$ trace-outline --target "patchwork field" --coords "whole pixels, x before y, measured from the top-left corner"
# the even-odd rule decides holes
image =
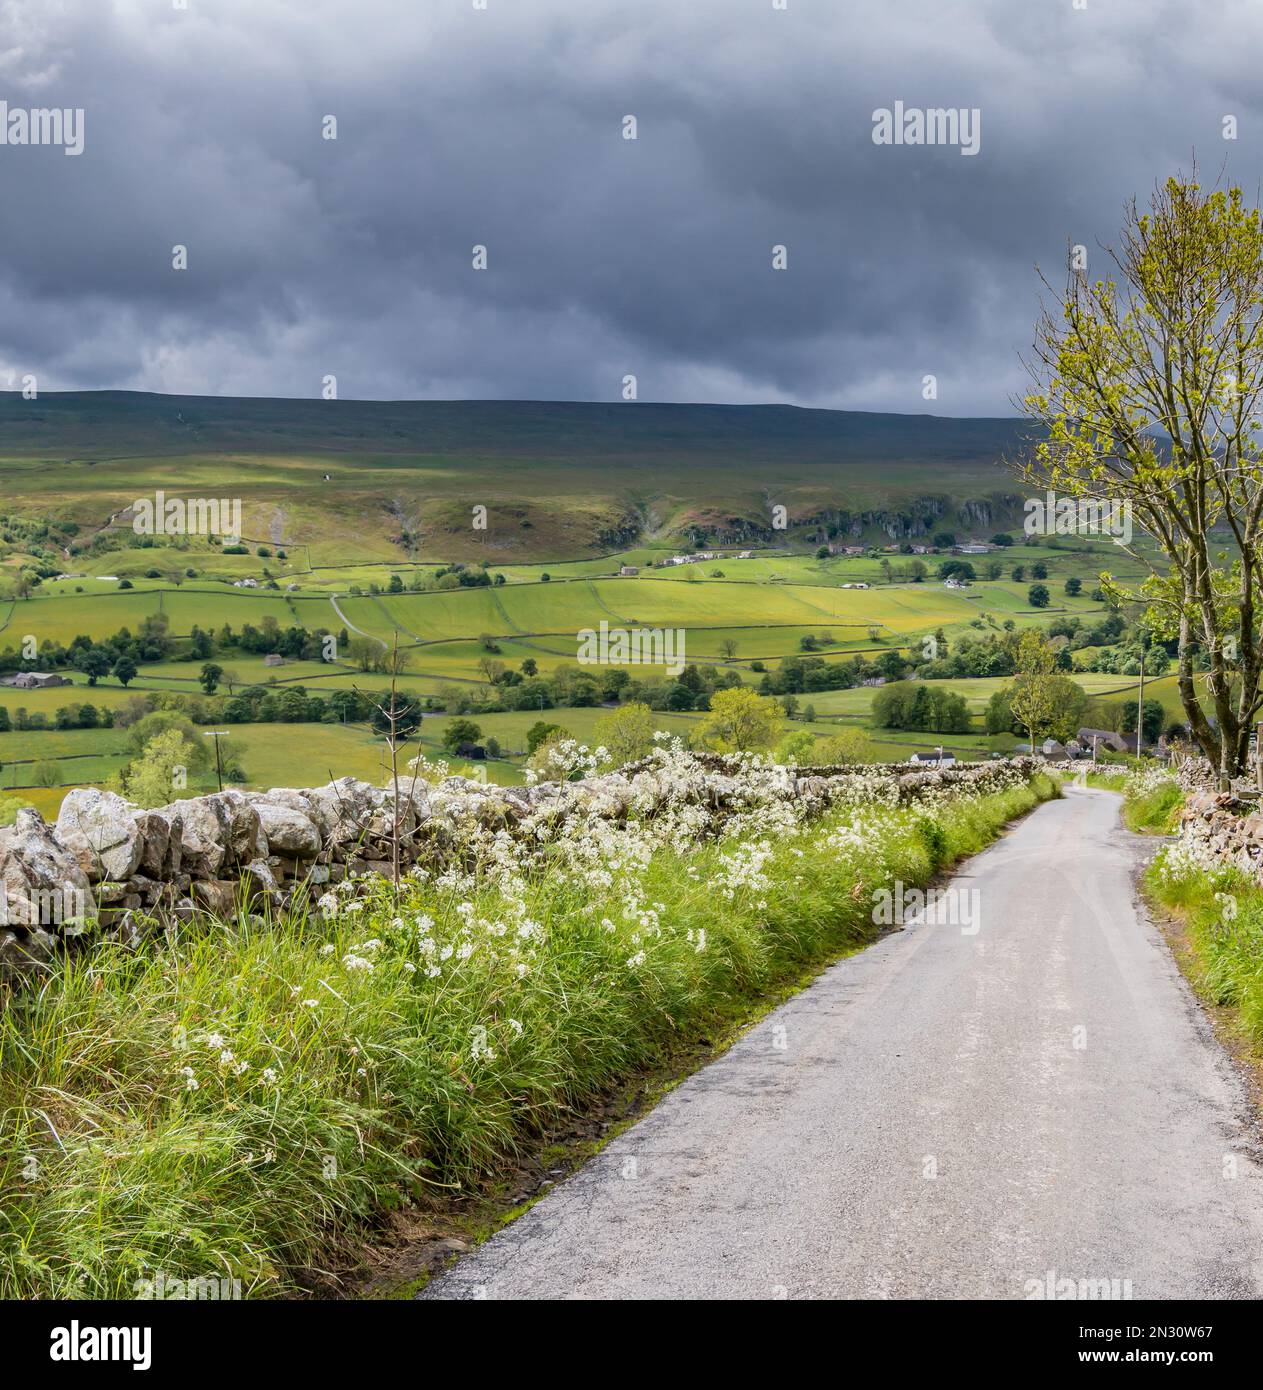
[[[0,467],[9,515],[0,518],[0,648],[11,672],[45,649],[106,643],[164,617],[168,644],[163,660],[143,658],[125,687],[111,668],[93,683],[73,668],[69,687],[26,690],[0,685],[0,705],[13,729],[0,735],[4,787],[43,807],[72,785],[114,778],[125,760],[123,729],[73,726],[135,718],[137,703],[203,699],[202,659],[191,651],[194,629],[211,634],[219,687],[197,717],[216,720],[230,695],[263,689],[284,700],[298,691],[326,702],[298,723],[234,722],[232,730],[252,785],[303,784],[346,773],[381,779],[383,746],[365,722],[344,724],[334,694],[385,691],[389,653],[396,646],[400,687],[429,705],[416,744],[435,756],[454,711],[482,708],[496,672],[541,682],[569,680],[583,631],[600,626],[665,629],[681,635],[680,657],[755,687],[786,658],[808,651],[829,663],[919,651],[926,636],[980,638],[1074,614],[1091,624],[1108,612],[1094,594],[1102,569],[1135,583],[1146,567],[1105,542],[1023,538],[1020,490],[994,460],[1017,445],[1016,422],[939,420],[782,409],[486,403],[342,403],[192,400],[109,393],[24,400],[0,392]],[[789,728],[824,736],[859,728],[870,759],[904,758],[932,737],[872,728],[873,686],[805,695]],[[130,523],[134,503],[156,493],[242,502],[242,553],[226,553],[222,535],[137,536]],[[483,765],[493,781],[520,780],[528,728],[542,718],[587,741],[602,709],[532,707],[529,712],[474,713],[482,739],[497,739],[505,755]],[[975,757],[1012,745],[984,734],[981,716],[1001,679],[945,682],[966,697],[975,730],[939,741]],[[980,556],[954,556],[947,542],[920,556],[889,543],[901,530],[927,544],[940,528],[970,540],[1007,530],[1017,543]],[[334,658],[263,660],[292,628],[336,638]],[[1081,672],[1074,677],[1091,696],[1128,698],[1134,679]],[[701,716],[663,702],[655,726],[686,735]],[[973,565],[973,583],[947,588],[937,568],[954,557]],[[1149,686],[1171,718],[1179,714],[1173,679]],[[679,670],[636,665],[627,676],[659,685]],[[820,554],[822,541],[860,540],[863,554]],[[707,561],[671,566],[670,557],[698,549],[717,553]],[[1031,606],[1034,581],[1047,586],[1047,605]],[[787,530],[773,527],[773,504],[784,507]],[[304,650],[291,632],[283,650]]]

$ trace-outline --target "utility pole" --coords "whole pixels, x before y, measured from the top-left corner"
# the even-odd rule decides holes
[[[204,736],[213,738],[214,742],[218,790],[222,793],[223,787],[219,738],[227,736],[229,731],[204,731]]]
[[[1143,714],[1144,666],[1145,650],[1142,645],[1140,656],[1140,670],[1137,715],[1136,748],[1137,758],[1140,758],[1142,736]]]

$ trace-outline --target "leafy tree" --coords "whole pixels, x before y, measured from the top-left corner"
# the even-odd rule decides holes
[[[777,745],[772,759],[779,765],[804,765],[812,761],[812,754],[817,742],[815,737],[809,730],[801,729],[786,734]]]
[[[1076,683],[1056,671],[1057,656],[1039,631],[1029,630],[1022,636],[1018,649],[1018,675],[1009,689],[1009,703],[1014,721],[1028,733],[1033,751],[1038,745],[1039,735],[1046,733],[1066,737],[1078,727],[1087,705],[1087,696]]]
[[[743,687],[719,691],[712,697],[710,710],[693,732],[692,740],[697,746],[708,747],[720,752],[765,751],[775,744],[781,725],[781,715],[774,700]]]
[[[1037,583],[1031,586],[1028,591],[1028,602],[1031,607],[1042,608],[1049,606],[1050,594],[1046,585]]]
[[[358,692],[341,690],[336,692],[330,697],[329,705],[340,721],[344,723],[368,718],[370,712],[366,701]]]
[[[292,687],[280,695],[278,712],[280,720],[287,723],[305,722],[309,717],[309,701],[305,691],[300,687]]]
[[[1011,693],[1007,686],[993,692],[989,700],[984,716],[984,726],[987,733],[991,735],[1014,732],[1016,727],[1010,701]]]
[[[867,740],[862,730],[855,728],[844,728],[834,735],[819,741],[815,747],[812,760],[816,765],[823,766],[851,764],[863,762],[867,744]]]
[[[559,725],[538,720],[527,732],[527,751],[531,754],[555,735],[565,735],[566,731]]]
[[[452,720],[444,731],[442,737],[442,743],[452,753],[462,743],[476,744],[481,738],[482,730],[478,724],[466,718],[458,718]]]
[[[223,667],[213,662],[207,662],[202,666],[199,678],[199,682],[207,695],[213,695],[224,672]]]
[[[971,720],[964,697],[954,692],[934,686],[927,681],[893,683],[880,689],[875,696],[872,707],[872,721],[880,727],[940,733],[969,732]]]
[[[114,662],[113,673],[124,689],[139,672],[135,662],[129,656],[121,656]]]
[[[1159,637],[1179,639],[1178,687],[1187,722],[1224,786],[1246,766],[1251,729],[1263,702],[1259,604],[1263,573],[1263,444],[1257,431],[1263,400],[1263,224],[1237,188],[1205,190],[1192,178],[1171,178],[1156,190],[1145,213],[1130,204],[1110,278],[1074,273],[1037,322],[1033,388],[1024,405],[1048,433],[1023,472],[1032,483],[1110,508],[1120,505],[1157,544],[1170,568],[1150,575],[1138,592],[1150,604],[1145,622]],[[1205,683],[1193,679],[1198,660],[1206,662]],[[1214,723],[1198,698],[1204,694]]]
[[[1160,700],[1146,698],[1143,702],[1142,729],[1144,739],[1149,742],[1155,741],[1163,729],[1166,715]],[[1136,726],[1136,700],[1128,700],[1122,705],[1119,731],[1123,733],[1134,734]]]
[[[938,568],[938,577],[944,580],[954,577],[973,581],[976,576],[973,566],[969,562],[959,559],[953,559],[941,563]]]
[[[373,669],[374,663],[379,657],[381,649],[378,643],[366,637],[358,636],[343,645],[349,659],[361,672],[366,673]]]
[[[140,755],[130,764],[121,777],[123,796],[143,808],[164,805],[181,796],[186,788],[186,780],[194,747],[179,728],[172,727],[158,734],[144,745]]]
[[[95,686],[98,680],[109,673],[111,665],[111,654],[103,647],[90,647],[81,652],[75,663],[76,668],[88,677],[88,686]]]
[[[1064,590],[1067,596],[1076,597],[1080,595],[1082,590],[1082,581],[1076,577],[1070,577],[1065,581]]]
[[[594,724],[593,741],[598,746],[604,746],[609,754],[608,766],[617,768],[647,755],[653,749],[654,720],[649,706],[641,702],[632,701],[599,717]]]
[[[159,736],[173,730],[178,733],[188,746],[181,763],[191,770],[198,772],[208,769],[213,761],[213,751],[189,718],[178,710],[160,709],[142,716],[129,727],[126,746],[133,762],[141,761],[145,747]]]
[[[61,771],[57,760],[44,759],[35,762],[32,769],[33,784],[40,787],[51,788],[61,784]]]

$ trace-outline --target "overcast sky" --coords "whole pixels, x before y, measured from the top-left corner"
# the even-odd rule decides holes
[[[120,388],[209,394],[317,396],[330,373],[342,398],[515,398],[617,400],[632,373],[642,400],[768,402],[957,415],[1009,413],[1036,306],[1036,263],[1061,277],[1068,242],[1096,247],[1114,236],[1125,200],[1197,157],[1209,182],[1226,175],[1257,191],[1263,147],[1263,4],[1248,0],[959,0],[662,0],[448,0],[185,0],[0,0],[0,98],[11,108],[84,108],[84,150],[0,145],[0,388],[33,371],[42,390]],[[875,145],[873,111],[903,105],[980,109],[981,147]],[[188,270],[171,269],[174,245],[188,246]],[[923,400],[924,375],[938,377],[938,400]],[[788,270],[771,268],[775,244],[787,247]],[[488,269],[472,268],[474,245],[487,246]],[[1238,139],[1223,139],[1224,117],[1237,117]],[[623,138],[625,116],[636,116],[637,140]],[[321,138],[331,114],[338,139]]]

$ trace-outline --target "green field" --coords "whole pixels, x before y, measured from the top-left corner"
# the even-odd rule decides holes
[[[773,408],[464,403],[345,403],[167,398],[125,393],[47,396],[34,403],[0,392],[0,466],[9,508],[0,530],[0,647],[15,655],[84,638],[99,642],[161,614],[173,647],[167,660],[144,660],[126,690],[113,674],[48,691],[0,687],[0,705],[23,730],[0,736],[6,786],[25,787],[38,760],[54,759],[65,785],[108,780],[122,764],[122,730],[48,728],[86,704],[126,719],[134,697],[201,696],[201,663],[189,650],[194,628],[213,634],[222,695],[260,686],[324,697],[350,690],[381,692],[390,679],[372,664],[397,646],[402,687],[431,701],[482,700],[489,662],[549,678],[577,661],[581,632],[601,625],[680,632],[683,661],[718,667],[755,686],[784,659],[811,648],[828,663],[917,649],[927,634],[975,638],[1072,614],[1094,623],[1107,611],[1092,595],[1102,568],[1135,582],[1145,567],[1107,543],[1070,539],[1026,541],[1021,532],[1022,490],[995,460],[1017,447],[1019,424]],[[233,725],[251,785],[316,783],[346,773],[381,780],[383,744],[365,727],[328,723]],[[161,489],[169,496],[240,499],[247,553],[233,556],[204,535],[163,537],[141,544],[130,525],[132,503]],[[802,696],[821,738],[845,725],[864,729],[872,759],[904,758],[930,738],[871,728],[872,686]],[[475,716],[510,755],[485,769],[495,781],[520,780],[526,731],[541,716],[587,741],[600,709],[562,709]],[[276,666],[218,636],[268,625],[347,635],[332,661],[289,659]],[[940,527],[967,541],[1005,529],[1020,543],[969,559],[977,578],[968,588],[946,588],[936,573],[951,549],[915,556],[889,541],[900,529],[926,546]],[[1002,680],[949,681],[966,698],[976,731],[947,741],[973,757],[996,751],[979,718]],[[1129,699],[1135,680],[1080,672],[1074,677],[1092,697]],[[466,586],[444,572],[449,563],[483,564],[494,584]],[[1041,611],[1028,602],[1034,564],[1045,564],[1051,603]],[[446,717],[426,717],[419,743],[436,755]],[[687,734],[698,715],[659,713],[657,727]],[[1150,686],[1172,718],[1179,713],[1173,678]],[[817,556],[824,539],[865,545],[864,554]],[[671,567],[670,556],[704,548],[717,558]],[[664,667],[631,667],[634,680],[664,680]],[[773,501],[786,508],[787,529],[772,527]],[[42,580],[25,595],[16,580],[35,571]],[[487,529],[473,526],[473,507],[487,507]],[[1081,595],[1065,595],[1067,578],[1081,580]]]

